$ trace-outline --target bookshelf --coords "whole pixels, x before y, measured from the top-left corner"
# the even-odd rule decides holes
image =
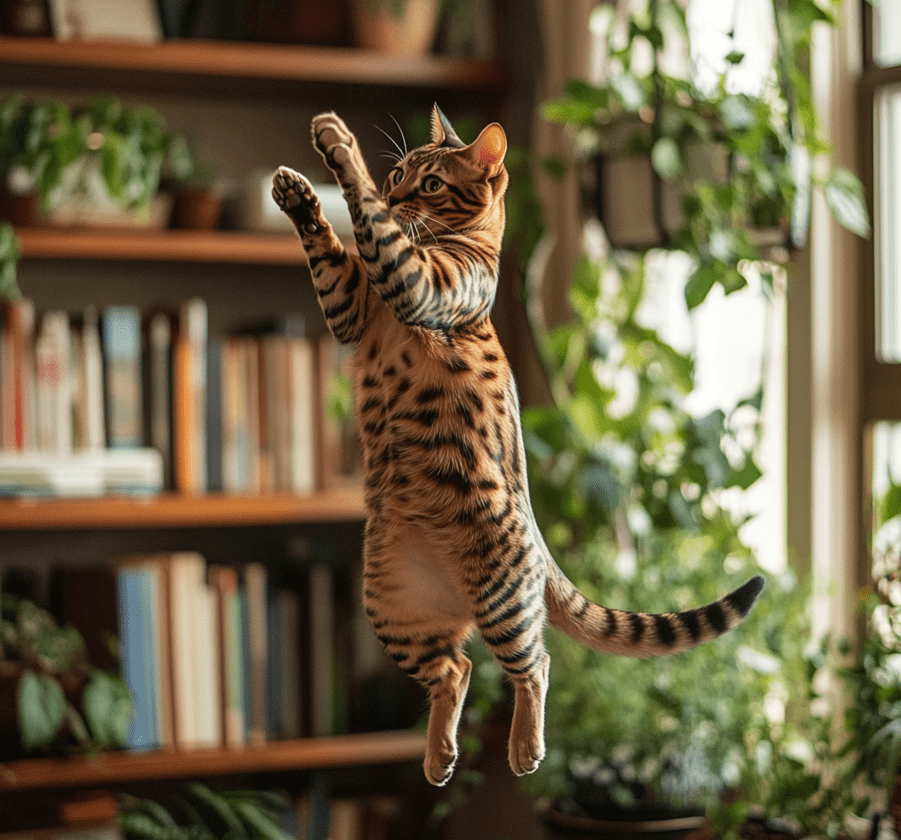
[[[353,49],[175,40],[152,45],[97,42],[84,43],[0,36],[0,91],[26,88],[89,94],[110,88],[120,96],[160,97],[224,111],[233,105],[278,109],[326,106],[348,111],[371,109],[376,101],[384,114],[399,102],[409,109],[428,109],[435,97],[495,112],[510,81],[502,63],[436,55],[402,58]],[[271,546],[276,540],[293,543],[321,525],[331,526],[325,538],[339,537],[357,548],[364,507],[362,488],[320,490],[309,494],[197,495],[166,493],[157,496],[68,499],[0,498],[0,538],[18,561],[43,565],[70,552],[82,560],[90,554],[180,548],[199,550],[228,542]],[[39,281],[38,306],[95,304],[117,293],[115,277],[135,267],[141,280],[158,272],[162,295],[172,295],[173,277],[186,274],[185,293],[209,294],[211,276],[225,276],[218,301],[219,324],[240,313],[245,299],[235,292],[252,270],[267,303],[277,297],[272,290],[303,281],[307,257],[294,234],[246,232],[37,227],[17,229],[24,272]],[[25,759],[0,764],[0,800],[26,793],[207,777],[243,777],[276,772],[387,765],[422,760],[426,737],[412,730],[305,738],[233,748],[103,754],[99,756]],[[257,127],[246,123],[235,128],[252,138]],[[61,304],[52,296],[64,292]]]
[[[347,523],[362,522],[364,514],[363,493],[358,489],[320,491],[306,496],[287,494],[233,495],[214,494],[193,496],[171,493],[147,497],[113,497],[98,499],[61,499],[21,498],[0,500],[0,530],[43,531],[106,529],[163,529],[277,525],[312,523]]]
[[[292,770],[308,770],[395,763],[421,759],[425,749],[425,734],[414,730],[300,739],[268,743],[263,746],[249,746],[239,749],[201,749],[183,752],[163,751],[140,753],[109,753],[93,757],[19,760],[0,764],[0,793],[80,787],[120,785],[129,783],[202,777],[231,776]]]

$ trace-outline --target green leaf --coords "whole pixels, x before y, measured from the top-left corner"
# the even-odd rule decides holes
[[[28,750],[47,746],[53,742],[59,732],[64,720],[66,709],[66,698],[60,683],[48,675],[26,670],[21,679],[17,693],[17,706],[20,734],[23,747]]]
[[[22,296],[17,283],[17,269],[19,257],[18,241],[13,226],[5,222],[0,222],[0,298],[17,299]]]
[[[685,289],[685,295],[686,303],[689,309],[694,309],[704,301],[721,274],[713,263],[706,262],[700,264],[688,279]]]
[[[754,484],[758,479],[762,477],[762,472],[750,457],[749,457],[743,466],[733,471],[728,483],[729,487],[738,487],[745,491]]]
[[[131,696],[125,684],[119,679],[99,670],[95,670],[91,679],[85,688],[82,698],[82,707],[86,721],[92,735],[102,747],[120,747],[124,745],[127,735],[129,726],[134,714],[134,707]]]
[[[829,207],[839,224],[861,237],[868,237],[870,233],[869,216],[865,202],[863,185],[855,175],[843,167],[836,167],[832,171],[824,188],[824,193]]]
[[[684,167],[680,148],[674,139],[669,137],[662,137],[656,141],[651,150],[651,161],[656,172],[665,180],[672,180],[680,176],[684,172]]]

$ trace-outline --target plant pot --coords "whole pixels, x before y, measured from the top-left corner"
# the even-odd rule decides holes
[[[218,227],[222,209],[222,202],[220,197],[210,190],[202,188],[184,188],[179,190],[174,194],[170,221],[171,228],[203,230],[211,230]]]
[[[651,840],[683,840],[689,833],[702,827],[706,822],[703,812],[693,809],[683,809],[671,808],[654,803],[639,803],[628,809],[622,808],[610,813],[609,817],[592,817],[572,815],[559,810],[546,800],[538,803],[535,808],[544,825],[548,840]]]
[[[349,0],[329,0],[328,4],[317,0],[286,0],[280,4],[260,3],[252,27],[254,37],[261,41],[330,46],[346,46],[349,41]]]
[[[393,14],[394,0],[353,0],[352,15],[356,46],[398,56],[420,56],[428,53],[434,40],[439,16],[439,0],[406,0],[400,16]]]
[[[0,220],[12,223],[13,225],[25,227],[38,225],[41,221],[41,216],[38,197],[37,193],[16,194],[5,188],[0,188]]]

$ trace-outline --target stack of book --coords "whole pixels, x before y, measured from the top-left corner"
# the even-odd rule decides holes
[[[275,583],[264,565],[253,562],[237,567],[208,564],[199,553],[181,552],[123,557],[98,568],[59,567],[51,579],[53,610],[61,621],[77,627],[84,636],[91,659],[98,664],[115,665],[109,654],[111,636],[119,635],[119,669],[134,696],[136,710],[127,745],[134,749],[185,749],[241,745],[310,735],[323,736],[350,731],[351,689],[376,671],[397,670],[382,652],[367,623],[352,613],[362,611],[345,586],[336,586],[331,567],[313,563],[297,581]]]
[[[347,363],[347,353],[329,338],[313,342],[304,335],[302,316],[289,316],[222,338],[209,335],[207,307],[203,299],[192,298],[177,306],[144,312],[129,304],[87,309],[76,318],[58,310],[37,315],[31,301],[3,302],[0,319],[0,494],[98,495],[105,492],[177,490],[182,492],[299,493],[355,481],[353,419],[335,417],[333,410]]]

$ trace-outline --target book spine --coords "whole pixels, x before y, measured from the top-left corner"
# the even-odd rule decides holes
[[[102,334],[105,369],[107,428],[107,445],[111,448],[135,448],[140,446],[142,441],[141,424],[142,418],[141,395],[141,347],[140,312],[135,306],[111,306],[104,309],[102,316]]]
[[[117,572],[117,585],[122,675],[134,698],[135,714],[127,736],[127,746],[134,750],[157,748],[160,744],[158,682],[156,674],[154,613],[156,592],[153,574],[148,569],[124,567]]]

